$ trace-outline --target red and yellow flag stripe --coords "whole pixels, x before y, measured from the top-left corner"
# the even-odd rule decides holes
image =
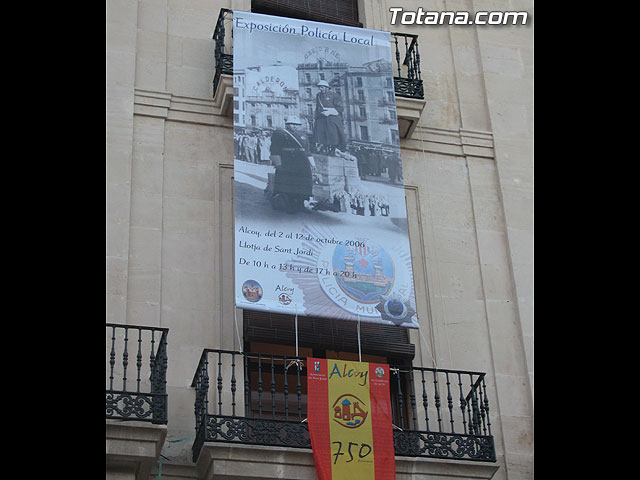
[[[395,463],[389,390],[389,367],[385,364],[324,359],[308,358],[308,421],[312,447],[319,480],[380,480],[395,479]]]

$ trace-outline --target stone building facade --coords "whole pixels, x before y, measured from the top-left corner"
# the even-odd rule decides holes
[[[240,350],[243,313],[234,309],[233,254],[233,76],[223,77],[213,97],[212,85],[215,69],[212,36],[221,8],[251,11],[251,0],[107,0],[107,144],[106,167],[107,205],[107,323],[168,327],[166,389],[169,401],[167,425],[107,420],[107,478],[316,478],[310,450],[255,446],[207,445],[195,464],[190,457],[195,428],[193,376],[204,348]],[[402,3],[405,10],[460,11],[528,11],[527,25],[390,25],[392,1],[358,0],[359,19],[365,28],[417,34],[421,51],[420,64],[424,101],[396,97],[398,122],[420,330],[406,332],[415,348],[414,365],[486,372],[496,463],[397,457],[397,478],[487,478],[517,480],[533,477],[533,0],[410,0]]]

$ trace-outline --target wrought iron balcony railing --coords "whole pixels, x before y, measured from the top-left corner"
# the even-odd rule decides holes
[[[395,44],[395,50],[396,70],[399,74],[394,77],[394,87],[396,96],[424,99],[423,81],[421,80],[420,63],[420,56],[418,46],[418,35],[412,34],[397,33],[391,32],[392,40]],[[404,57],[401,57],[402,43],[404,43]],[[397,46],[400,40],[401,47]],[[403,58],[402,63],[399,61]]]
[[[311,448],[307,421],[307,408],[306,359],[287,356],[205,349],[202,354],[191,385],[196,393],[194,406],[196,433],[192,451],[195,463],[205,442],[221,442],[305,448]],[[419,367],[392,367],[391,398],[395,452],[399,456],[424,457],[495,462],[496,458],[489,413],[489,405],[484,373]]]
[[[421,80],[420,63],[420,55],[418,45],[418,35],[401,33],[391,32],[392,40],[393,55],[395,62],[393,66],[394,80],[394,88],[396,96],[411,98],[424,99],[423,81]],[[214,52],[215,70],[213,81],[213,95],[214,97],[222,74],[233,75],[233,43],[231,38],[232,26],[232,9],[221,8],[220,12],[212,38],[215,42]]]
[[[214,51],[215,71],[213,82],[213,97],[215,95],[221,74],[229,75],[233,75],[233,56],[232,52],[233,44],[231,40],[231,30],[232,10],[224,8],[222,8],[217,21],[213,36],[215,43]]]
[[[156,424],[167,424],[167,395],[166,391],[167,349],[168,328],[126,325],[107,323],[107,377],[106,400],[106,419],[113,419],[147,421]]]

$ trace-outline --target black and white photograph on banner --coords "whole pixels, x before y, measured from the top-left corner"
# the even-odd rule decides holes
[[[385,32],[235,11],[233,20],[234,58],[234,186],[236,274],[236,304],[249,308],[378,322],[417,328],[415,304],[389,35]]]

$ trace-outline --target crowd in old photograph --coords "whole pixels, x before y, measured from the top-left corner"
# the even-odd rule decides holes
[[[364,193],[358,190],[352,193],[343,190],[333,195],[333,202],[331,210],[338,212],[350,213],[354,215],[365,216],[390,216],[390,207],[387,198],[383,195],[378,194]]]
[[[234,155],[236,159],[250,163],[261,164],[271,164],[270,156],[271,138],[271,130],[265,129],[253,129],[242,132],[234,132]]]
[[[359,174],[362,179],[375,180],[383,180],[387,178],[390,183],[402,183],[402,169],[400,156],[397,152],[380,147],[372,147],[359,145],[355,145],[349,148],[350,152],[356,157],[357,161]]]

